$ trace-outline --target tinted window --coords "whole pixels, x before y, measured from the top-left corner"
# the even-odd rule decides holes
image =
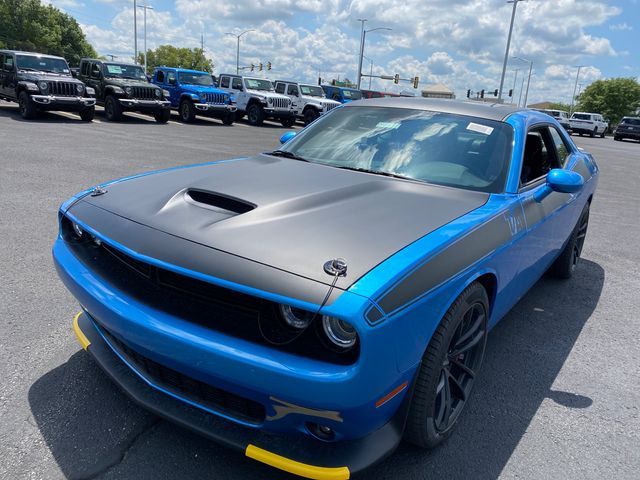
[[[560,166],[557,159],[556,148],[548,127],[543,127],[528,132],[526,140],[520,178],[522,185],[533,182],[544,176],[552,169]]]
[[[565,142],[559,132],[554,128],[550,128],[549,130],[553,141],[556,153],[558,163],[561,167],[565,166],[570,153],[570,149],[567,146]]]
[[[14,67],[14,60],[12,56],[11,55],[7,55],[2,63],[3,65],[3,70],[6,71],[12,71]]]
[[[89,76],[89,62],[83,62],[81,65],[81,74],[85,76]]]
[[[223,88],[229,88],[229,83],[230,85],[229,78],[230,77],[221,77],[220,80],[220,87]]]
[[[242,90],[242,82],[240,78],[234,77],[232,80],[232,89]]]
[[[592,118],[592,116],[588,114],[584,114],[577,113],[573,114],[572,118],[576,119],[585,120],[591,120]]]
[[[297,96],[298,94],[298,90],[297,86],[293,85],[289,85],[287,89],[287,94]]]
[[[640,118],[623,118],[621,122],[622,124],[627,125],[631,125],[640,126]]]
[[[95,78],[99,78],[100,74],[100,65],[95,63],[91,64],[91,77]]]
[[[324,97],[324,93],[322,88],[318,86],[308,85],[300,85],[300,89],[302,93],[302,94],[310,96],[319,97]]]
[[[165,76],[164,71],[160,70],[158,70],[156,74],[156,81],[163,83],[165,79]]]
[[[420,110],[376,107],[352,107],[336,109],[311,125],[282,148],[310,161],[340,168],[363,169],[377,173],[390,174],[430,183],[488,192],[499,192],[503,190],[510,159],[513,131],[510,126],[501,122],[471,117]]]
[[[204,73],[180,72],[178,75],[181,84],[186,84],[202,86],[213,86],[213,80],[210,74]]]
[[[60,58],[32,55],[17,55],[17,66],[19,69],[68,74],[70,73],[69,67],[64,59]]]
[[[283,83],[278,83],[275,88],[275,90],[277,93],[284,94],[285,90],[285,84]]]

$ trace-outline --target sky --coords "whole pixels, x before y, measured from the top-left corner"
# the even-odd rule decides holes
[[[398,75],[402,78],[420,77],[420,90],[431,84],[444,83],[460,98],[466,97],[467,90],[492,92],[499,87],[512,6],[503,0],[234,0],[137,0],[154,8],[147,11],[147,47],[153,48],[166,43],[182,47],[199,47],[203,35],[205,53],[215,64],[214,74],[236,71],[236,37],[228,34],[253,29],[241,38],[240,65],[273,62],[271,72],[254,73],[271,79],[284,78],[316,83],[319,75],[326,80],[348,78],[355,81],[357,71],[362,19],[366,19],[365,29],[390,28],[367,33],[362,73],[369,73],[373,61],[373,75]],[[515,85],[515,101],[526,88],[530,60],[533,66],[527,103],[546,101],[570,102],[576,78],[577,66],[582,65],[578,82],[579,92],[595,80],[617,77],[640,77],[640,0],[526,0],[518,2],[510,53],[527,61],[510,58],[505,78],[504,94]],[[111,54],[129,62],[134,56],[133,0],[45,0],[76,18],[89,40],[101,55]],[[413,87],[407,82],[395,85],[389,80],[372,79],[371,89],[395,92]],[[143,11],[138,9],[138,49],[143,49]],[[369,87],[369,79],[363,78],[362,88]]]

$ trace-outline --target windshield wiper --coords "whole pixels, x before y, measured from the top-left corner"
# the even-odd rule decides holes
[[[283,157],[302,161],[309,162],[309,160],[305,158],[288,151],[278,150],[274,150],[276,151],[268,152],[267,155],[279,157]]]
[[[349,170],[366,173],[374,174],[391,177],[409,180],[416,180],[413,178],[388,172],[373,170],[359,167],[339,166],[331,165],[337,168]]]
[[[29,67],[18,67],[19,70],[29,71],[40,72],[43,70],[37,69],[36,69]]]

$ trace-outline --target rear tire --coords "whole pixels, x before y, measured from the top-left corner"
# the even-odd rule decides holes
[[[600,135],[601,138],[605,138],[605,134],[606,130],[605,131],[604,129]]]
[[[21,91],[18,98],[19,111],[23,119],[28,120],[34,119],[37,113],[37,109],[34,103],[29,94],[25,91]]]
[[[559,256],[551,266],[549,272],[558,278],[567,279],[571,278],[579,261],[587,232],[589,219],[589,211],[590,207],[587,202],[578,221],[567,243]]]
[[[422,448],[432,448],[443,442],[451,434],[469,398],[478,371],[482,363],[486,343],[489,303],[486,291],[479,282],[474,282],[465,289],[450,307],[433,336],[424,354],[415,382],[413,396],[407,420],[404,439]]]
[[[248,123],[253,126],[260,126],[263,124],[265,116],[262,108],[258,104],[254,103],[255,104],[250,105],[247,112]]]
[[[597,132],[597,127],[594,127],[593,131],[591,131],[589,135],[590,135],[591,138],[594,138]]]
[[[104,107],[105,111],[105,116],[108,121],[118,121],[122,119],[123,113],[123,109],[116,97],[112,95],[108,95],[106,98]]]
[[[94,119],[95,113],[95,107],[92,106],[84,109],[79,112],[79,115],[82,121],[86,122],[90,122]]]
[[[187,123],[191,123],[195,120],[196,114],[195,108],[192,101],[187,99],[183,99],[179,107],[180,118],[183,122]]]

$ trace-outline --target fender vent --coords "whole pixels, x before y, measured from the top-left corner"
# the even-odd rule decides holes
[[[188,189],[185,195],[194,202],[202,205],[203,206],[220,209],[240,214],[246,213],[256,208],[256,205],[231,197],[216,193],[193,189]]]

